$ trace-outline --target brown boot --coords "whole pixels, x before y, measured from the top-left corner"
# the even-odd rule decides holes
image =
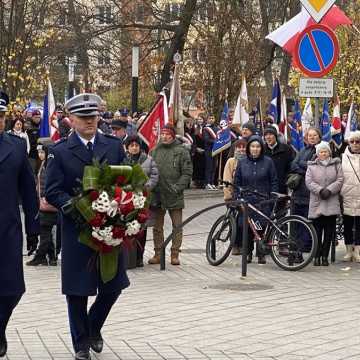
[[[153,257],[148,260],[148,264],[153,265],[160,264],[160,252],[159,250],[155,250],[155,253]]]
[[[180,265],[179,256],[179,251],[175,251],[171,250],[171,265]]]

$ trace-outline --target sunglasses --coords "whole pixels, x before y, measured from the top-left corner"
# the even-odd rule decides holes
[[[359,145],[360,144],[360,140],[350,140],[349,142],[350,144],[354,144]]]

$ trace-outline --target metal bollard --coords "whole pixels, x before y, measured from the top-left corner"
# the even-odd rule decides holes
[[[247,273],[247,265],[248,245],[248,208],[245,202],[243,200],[241,206],[243,211],[242,216],[243,214],[242,225],[242,277],[246,277]]]

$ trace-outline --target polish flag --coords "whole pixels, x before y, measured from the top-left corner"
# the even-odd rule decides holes
[[[340,133],[341,133],[341,125],[340,106],[340,101],[338,95],[335,101],[333,110],[332,127],[332,134],[334,135]]]
[[[295,54],[295,49],[297,42],[299,36],[304,29],[316,23],[315,21],[303,7],[300,13],[271,33],[266,36],[266,40],[267,38],[281,47],[292,56]],[[334,5],[323,18],[320,22],[320,24],[325,25],[334,30],[340,25],[351,25],[352,21],[346,16],[344,12]]]
[[[149,149],[149,151],[153,149],[157,144],[160,138],[160,131],[162,127],[168,123],[168,108],[166,95],[164,93],[160,93],[158,98],[152,109],[144,120],[140,125],[138,129],[138,134],[141,139],[145,142]]]

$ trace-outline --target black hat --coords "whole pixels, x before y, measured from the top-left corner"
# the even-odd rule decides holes
[[[125,144],[126,148],[128,148],[130,144],[134,142],[138,144],[140,147],[141,145],[141,141],[140,137],[136,135],[131,135],[133,136],[130,136],[126,139]]]
[[[113,117],[113,113],[109,111],[108,111],[104,113],[102,117],[104,118],[102,119],[112,119]]]
[[[6,112],[7,110],[7,106],[9,103],[9,98],[7,94],[5,92],[1,91],[0,92],[0,112]]]
[[[273,126],[269,126],[265,128],[264,131],[264,135],[269,134],[267,133],[273,134],[276,138],[278,135],[277,129]]]
[[[121,128],[126,129],[128,124],[127,121],[122,121],[118,119],[116,119],[111,122],[111,127],[116,129],[120,129]]]
[[[252,122],[248,122],[246,123],[242,126],[243,130],[244,128],[248,129],[253,133],[255,133],[256,129],[254,124]]]

